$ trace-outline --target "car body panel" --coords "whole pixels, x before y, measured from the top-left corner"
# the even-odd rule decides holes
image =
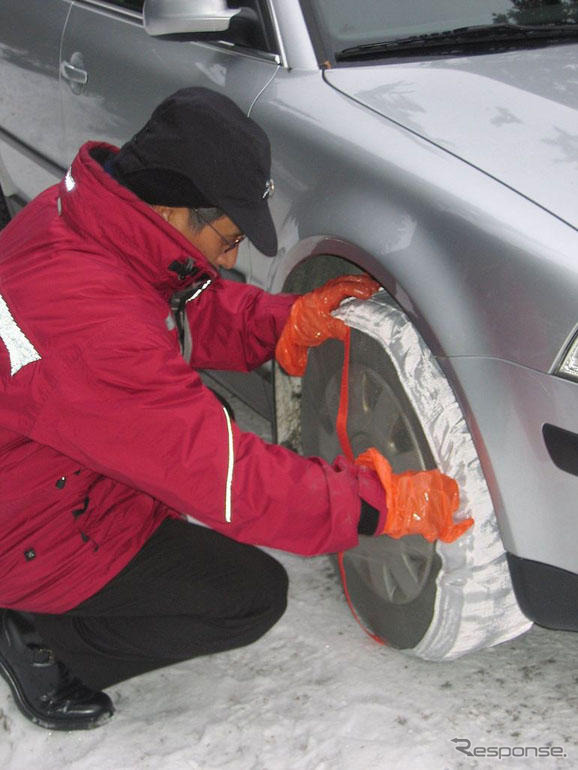
[[[316,56],[302,12],[299,0],[286,0],[278,1],[268,0],[270,11],[277,33],[283,65],[287,70],[303,70],[316,71],[318,68]]]
[[[280,257],[273,265],[265,257],[252,256],[252,280],[279,290],[289,273],[303,257],[302,242],[327,238],[338,242],[338,255],[350,259],[379,279],[415,322],[437,356],[493,356],[548,372],[577,326],[576,299],[578,288],[577,238],[575,230],[498,181],[432,143],[328,87],[320,73],[280,72],[257,101],[252,114],[272,136],[275,195],[270,202],[279,233]]]
[[[576,112],[578,108],[578,64],[575,44],[563,44],[542,49],[407,63],[403,62],[358,68],[337,68],[326,72],[326,80],[334,87],[387,118],[425,138],[507,185],[573,226],[578,227],[578,176],[576,170],[578,131]]]
[[[67,155],[72,156],[89,135],[119,145],[136,131],[149,116],[152,108],[168,95],[179,88],[195,85],[226,93],[245,111],[249,111],[251,104],[275,73],[277,66],[271,58],[240,54],[215,45],[198,42],[177,41],[151,37],[145,31],[140,20],[88,4],[75,4],[71,11],[62,45],[62,58],[69,60],[75,52],[81,52],[89,80],[80,93],[74,93],[66,83],[62,82]]]
[[[62,121],[59,85],[59,54],[61,37],[71,5],[70,0],[48,3],[43,0],[32,0],[25,3],[0,3],[0,102],[2,106],[0,120],[0,150],[5,171],[3,184],[10,188],[7,192],[29,198],[57,179],[56,167],[67,164],[62,132]],[[43,166],[33,160],[20,144],[32,149],[49,162]],[[43,115],[42,121],[35,120],[37,115]],[[11,137],[17,138],[18,142],[10,141]]]
[[[459,358],[448,363],[468,398],[468,419],[494,503],[503,540],[507,550],[516,555],[578,573],[578,553],[575,541],[577,476],[562,470],[553,463],[541,434],[545,423],[560,426],[578,435],[578,384],[499,360]]]

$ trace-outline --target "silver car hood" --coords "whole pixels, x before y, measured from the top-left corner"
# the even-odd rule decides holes
[[[578,228],[578,45],[572,44],[546,48],[472,57],[337,68],[326,71],[325,78],[334,88],[485,172],[574,226]]]

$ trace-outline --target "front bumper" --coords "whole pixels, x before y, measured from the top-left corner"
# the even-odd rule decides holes
[[[506,550],[515,557],[553,566],[571,573],[578,573],[578,478],[574,450],[578,453],[578,384],[501,360],[463,357],[443,361],[444,368],[452,370],[466,404],[465,411],[490,490]],[[552,440],[552,436],[564,444],[562,459]]]

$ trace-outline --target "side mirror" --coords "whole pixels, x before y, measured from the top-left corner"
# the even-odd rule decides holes
[[[228,29],[232,18],[239,13],[241,9],[230,10],[227,6],[226,0],[145,0],[143,8],[143,21],[145,31],[152,36],[175,34],[221,32]]]

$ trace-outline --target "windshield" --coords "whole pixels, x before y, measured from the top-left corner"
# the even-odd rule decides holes
[[[549,25],[578,24],[578,0],[303,0],[328,53],[333,58],[336,52],[355,47],[376,43],[393,41],[414,36],[434,34],[462,28],[490,25],[540,26],[546,29]]]

